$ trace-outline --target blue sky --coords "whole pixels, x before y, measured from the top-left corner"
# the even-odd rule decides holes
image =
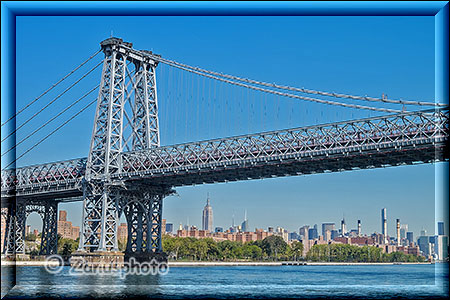
[[[192,65],[235,75],[300,87],[378,97],[383,93],[395,99],[434,101],[434,17],[17,17],[17,109],[22,107],[97,50],[100,42],[112,34],[134,44],[134,48],[152,50],[164,57]],[[178,196],[165,198],[163,216],[177,227],[180,222],[201,226],[201,211],[209,191],[214,212],[214,226],[229,227],[233,213],[237,223],[241,223],[246,208],[251,227],[281,226],[293,231],[305,224],[313,225],[331,221],[338,224],[344,214],[349,228],[356,228],[356,219],[361,219],[365,234],[380,230],[380,210],[385,206],[388,210],[389,233],[394,234],[395,219],[399,218],[417,235],[422,227],[434,233],[434,165],[413,166],[231,183],[178,188]],[[160,110],[161,141],[164,145],[197,140],[373,116],[380,113],[332,107],[252,93],[197,79],[161,65],[158,69],[158,90]],[[22,159],[18,166],[87,156],[95,110],[91,107],[78,118]],[[100,82],[99,69],[84,82],[17,134],[18,140]],[[69,211],[69,220],[80,225],[81,203],[60,205]],[[18,120],[18,125],[57,95],[55,91],[42,99]],[[18,154],[52,129],[48,129],[19,147]],[[38,216],[31,216],[29,222],[34,226],[40,224]],[[200,93],[188,87],[203,83]],[[86,100],[65,116],[70,116],[85,104]],[[2,121],[6,116],[8,107],[2,110]],[[100,61],[99,55],[88,67]]]

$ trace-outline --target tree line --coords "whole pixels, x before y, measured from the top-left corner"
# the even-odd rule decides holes
[[[221,261],[246,260],[261,261],[290,261],[303,260],[319,262],[421,262],[426,261],[424,257],[401,252],[383,253],[382,249],[374,246],[360,246],[344,244],[334,244],[314,245],[307,253],[305,257],[302,256],[304,246],[301,242],[295,241],[289,245],[279,236],[271,236],[259,241],[253,241],[245,243],[227,240],[216,242],[211,238],[198,239],[191,237],[172,237],[167,235],[163,237],[163,251],[167,253],[171,259],[178,260]]]
[[[374,246],[360,246],[344,244],[328,244],[324,245],[314,245],[308,252],[306,256],[306,260],[320,262],[425,262],[425,257],[421,256],[417,256],[410,254],[406,254],[403,252],[399,252],[383,253],[382,249]]]
[[[225,240],[216,242],[211,238],[207,238],[199,239],[191,237],[173,237],[168,235],[164,235],[162,241],[163,247],[163,251],[167,253],[170,259],[178,260],[209,261],[232,261],[239,260],[262,261],[291,261],[304,260],[316,262],[422,262],[426,260],[424,256],[417,256],[401,252],[383,253],[382,249],[374,246],[360,246],[344,244],[328,244],[314,245],[307,253],[305,257],[302,256],[304,245],[298,241],[288,244],[279,236],[272,235],[262,240],[243,243],[242,242]],[[58,234],[58,254],[65,256],[70,256],[72,252],[78,248],[79,239],[75,240],[63,238]],[[125,244],[121,243],[121,249],[123,252]],[[37,249],[30,254],[37,255]]]
[[[280,236],[269,236],[263,240],[244,243],[228,240],[216,242],[211,238],[198,239],[191,237],[172,237],[165,235],[163,238],[163,251],[167,253],[170,258],[177,260],[203,260],[210,261],[253,260],[298,260],[302,256],[303,248],[303,244],[299,242],[295,242],[290,245],[285,242]]]

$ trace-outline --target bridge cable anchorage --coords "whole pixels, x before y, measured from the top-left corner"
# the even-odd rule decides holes
[[[349,95],[340,93],[321,91],[302,88],[292,87],[283,85],[279,85],[275,83],[269,83],[236,76],[225,74],[187,65],[171,60],[166,59],[146,53],[144,54],[149,56],[153,59],[167,64],[170,63],[177,66],[173,67],[182,67],[193,70],[208,74],[214,75],[238,81],[259,85],[281,89],[300,92],[309,94],[313,94],[332,97],[339,98],[343,98],[355,100],[390,103],[392,104],[413,105],[422,106],[445,107],[447,106],[447,104],[441,103],[437,103],[422,101],[401,100],[384,98],[377,98],[366,96]]]
[[[23,108],[16,113],[3,123],[1,125],[2,128],[5,125],[10,121],[16,117],[26,109],[38,100],[49,92],[54,88],[60,83],[66,79],[72,74],[87,63],[88,62],[101,52],[102,50],[100,49],[77,67],[71,71],[48,89],[45,91],[40,95],[29,103]]]
[[[351,108],[362,109],[392,113],[400,113],[403,111],[393,109],[381,108],[352,104],[338,102],[327,100],[315,98],[308,97],[292,94],[271,90],[249,85],[238,82],[225,79],[221,78],[215,76],[202,73],[198,71],[175,65],[169,62],[165,62],[161,60],[161,62],[176,68],[180,69],[200,75],[208,78],[217,80],[231,84],[259,91],[273,94],[290,98],[294,98],[312,102],[331,105],[340,106]]]
[[[58,99],[71,89],[83,79],[91,73],[99,66],[104,63],[102,61],[96,65],[70,86],[57,96],[51,101],[42,108],[36,113],[18,127],[4,138],[0,141],[3,142],[15,133],[25,125],[33,119],[57,100]]]
[[[46,126],[65,112],[85,98],[99,87],[99,85],[97,85],[97,86],[90,90],[77,100],[68,106],[63,110],[55,116],[42,125],[27,136],[3,153],[1,156],[2,157],[12,150],[14,149],[21,144],[40,130]]]
[[[28,149],[26,151],[16,158],[4,168],[1,170],[5,170],[19,159],[36,147],[44,141],[49,137],[55,133],[76,117],[97,101],[96,97],[94,100],[89,103],[74,115],[59,126],[43,138]]]

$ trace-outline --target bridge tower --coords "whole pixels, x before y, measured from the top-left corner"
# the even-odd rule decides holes
[[[153,186],[151,182],[137,181],[127,181],[126,163],[122,159],[122,152],[145,150],[160,145],[158,117],[158,107],[155,72],[158,62],[151,58],[148,51],[139,51],[132,49],[132,44],[117,38],[109,38],[100,43],[105,56],[103,65],[94,124],[83,186],[83,219],[78,252],[115,252],[119,250],[117,237],[118,223],[121,214],[124,213],[128,223],[128,237],[126,254],[149,256],[162,253],[161,232],[162,199],[172,191],[170,187]]]

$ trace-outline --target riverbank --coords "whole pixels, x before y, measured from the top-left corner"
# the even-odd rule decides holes
[[[419,265],[434,264],[431,262],[391,262],[377,263],[355,262],[297,262],[293,261],[289,262],[284,261],[282,262],[208,262],[190,261],[192,262],[184,261],[169,261],[169,267],[194,267],[217,266],[294,266],[292,265],[299,266],[303,265],[318,266],[322,265],[325,266],[342,266],[385,265]],[[5,260],[1,262],[1,266],[14,266],[12,265],[21,266],[57,266],[61,263],[57,261],[7,261]],[[66,262],[65,265],[69,265]]]
[[[195,262],[183,262],[169,261],[169,267],[173,267],[202,266],[290,266],[294,265],[298,266],[305,265],[310,265],[319,266],[317,265],[332,266],[367,265],[413,265],[434,264],[429,262],[421,262],[423,263],[415,262],[389,262],[383,263],[349,262],[294,262],[296,261],[290,262],[285,261],[283,262]]]

